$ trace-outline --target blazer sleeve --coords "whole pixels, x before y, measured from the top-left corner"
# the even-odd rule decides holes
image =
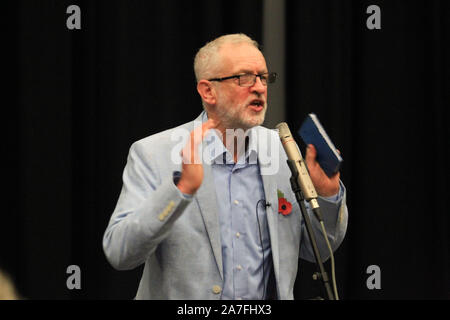
[[[346,204],[346,191],[342,182],[340,182],[340,195],[337,201],[332,201],[319,197],[318,198],[318,202],[321,210],[325,228],[327,233],[327,237],[334,252],[339,247],[345,237],[347,226],[348,216],[348,212]],[[319,222],[312,212],[308,203],[306,203],[308,213],[313,229],[319,251],[322,261],[326,261],[331,256],[327,245]],[[302,245],[300,251],[300,256],[301,258],[311,262],[315,262],[315,259],[307,229],[302,218]]]
[[[171,172],[161,173],[154,161],[148,147],[146,149],[139,140],[131,146],[123,175],[123,186],[115,209],[111,217],[103,238],[103,247],[105,255],[112,266],[119,270],[129,270],[141,265],[156,249],[159,243],[168,236],[171,227],[187,206],[191,202],[190,198],[184,196],[175,185]]]

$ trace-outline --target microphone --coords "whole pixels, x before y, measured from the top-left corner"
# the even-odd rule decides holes
[[[271,206],[271,203],[269,202],[265,202],[264,206],[266,207],[266,208]]]
[[[317,198],[318,196],[310,177],[306,165],[297,145],[293,138],[288,126],[284,121],[276,126],[278,130],[280,139],[289,160],[288,163],[292,173],[291,181],[292,187],[300,206],[315,257],[320,271],[320,275],[325,287],[329,300],[338,300],[337,288],[335,279],[333,251],[329,242],[325,228]],[[303,198],[310,203],[314,214],[320,223],[323,235],[330,254],[332,269],[332,277],[334,294],[329,283],[328,275],[326,273],[320,255],[314,235],[314,231],[307,213]],[[297,175],[297,179],[293,178]]]
[[[287,156],[289,160],[292,160],[297,170],[298,174],[298,183],[305,199],[307,201],[310,203],[313,209],[319,208],[319,205],[317,201],[318,196],[314,186],[309,175],[306,165],[303,159],[296,143],[286,122],[282,122],[277,125],[275,129],[278,129],[279,136]]]

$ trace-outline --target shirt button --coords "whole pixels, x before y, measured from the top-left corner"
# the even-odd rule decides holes
[[[217,285],[214,285],[212,289],[213,293],[218,294],[221,292],[221,287]]]
[[[239,201],[238,200],[234,200],[234,204],[238,205],[239,203]]]
[[[238,265],[237,268],[238,270],[242,270],[242,266],[240,265]]]
[[[240,233],[238,231],[236,234],[237,239],[238,238],[240,237]]]

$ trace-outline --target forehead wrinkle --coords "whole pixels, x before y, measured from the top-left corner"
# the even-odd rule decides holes
[[[249,73],[253,74],[254,72],[258,72],[263,73],[267,72],[267,67],[264,58],[258,57],[248,57],[247,56],[246,61],[238,61],[238,62],[234,64],[232,69],[236,72],[245,73]]]
[[[233,74],[242,73],[251,73],[253,74],[256,70],[262,73],[267,73],[267,67],[264,56],[262,54],[258,49],[250,46],[250,47],[246,44],[240,44],[234,45],[230,44],[221,48],[221,71],[227,73],[232,72]]]

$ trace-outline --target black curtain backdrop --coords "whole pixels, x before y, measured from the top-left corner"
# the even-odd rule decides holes
[[[6,79],[3,126],[3,186],[3,210],[0,228],[0,268],[9,273],[22,296],[31,299],[133,299],[142,270],[116,271],[107,262],[102,251],[102,237],[120,192],[122,173],[130,145],[136,140],[194,119],[202,110],[192,69],[193,58],[198,48],[220,34],[244,32],[263,44],[263,2],[258,0],[236,1],[22,1],[5,1],[7,34],[4,41]],[[341,174],[348,191],[349,223],[347,237],[336,253],[337,279],[341,299],[450,299],[450,271],[448,141],[449,64],[448,55],[450,9],[447,1],[305,1],[286,1],[286,75],[286,120],[295,132],[308,112],[316,112],[345,159]],[[323,295],[320,285],[310,279],[315,266],[300,260],[300,270],[295,289],[296,300]],[[381,30],[368,30],[366,9],[371,3],[381,7]],[[81,30],[68,30],[66,8],[74,3],[81,8]],[[68,290],[66,269],[70,264],[81,267],[81,290]],[[377,264],[381,270],[381,290],[368,290],[366,268]]]
[[[448,108],[449,98],[449,1],[331,1],[327,2],[299,1],[287,1],[287,87],[286,94],[288,124],[296,130],[308,113],[315,112],[342,153],[344,160],[342,178],[348,190],[349,224],[346,239],[336,254],[338,283],[341,297],[351,299],[450,299],[449,192],[448,176],[449,150]],[[321,294],[319,284],[314,285],[311,275],[315,267],[301,262],[301,272],[296,284],[297,297],[309,298]],[[366,8],[374,3],[381,8],[381,30],[368,30]],[[370,275],[365,272],[370,265],[378,265],[381,271],[381,290],[367,290],[366,281]]]
[[[10,34],[13,44],[9,47],[16,93],[12,96],[7,158],[6,182],[10,185],[6,210],[2,223],[0,264],[13,278],[21,294],[31,299],[131,299],[135,296],[142,269],[124,272],[115,271],[106,261],[102,247],[102,237],[119,195],[122,183],[122,174],[131,143],[146,136],[183,123],[196,117],[202,110],[200,99],[196,93],[193,60],[196,50],[210,40],[224,33],[243,32],[261,42],[262,1],[75,1],[47,0],[10,3]],[[82,289],[69,291],[66,286],[66,268],[73,264],[81,268]],[[81,8],[81,30],[68,30],[66,26],[66,8],[74,3]]]

